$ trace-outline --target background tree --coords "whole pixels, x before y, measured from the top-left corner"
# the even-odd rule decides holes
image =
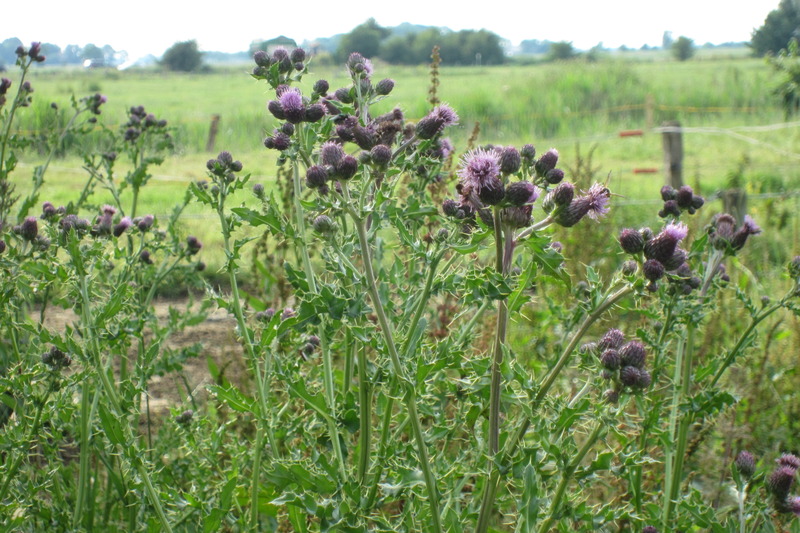
[[[793,37],[800,38],[800,0],[781,0],[779,7],[769,13],[761,27],[753,31],[750,45],[755,55],[762,56],[768,53],[776,54],[781,50],[787,48],[789,42]]]
[[[681,36],[673,43],[671,49],[674,57],[680,61],[686,61],[694,55],[695,51],[694,41],[691,39],[684,36]]]
[[[576,57],[576,52],[573,46],[572,42],[564,41],[552,43],[548,52],[549,59],[554,60],[568,60]]]
[[[337,49],[337,58],[341,61],[345,61],[351,52],[358,52],[364,56],[370,58],[378,56],[382,42],[389,37],[391,33],[388,29],[378,25],[374,18],[367,19],[367,21],[353,29],[350,33],[344,35],[341,40]]]
[[[190,72],[199,70],[202,66],[202,55],[195,40],[191,40],[176,43],[166,50],[160,62],[160,64],[169,70],[175,71]]]
[[[769,63],[773,68],[777,72],[781,75],[781,82],[774,88],[774,93],[781,98],[785,114],[787,120],[800,110],[800,48],[797,40],[793,39],[789,42],[788,48],[780,51],[777,56],[769,58]]]

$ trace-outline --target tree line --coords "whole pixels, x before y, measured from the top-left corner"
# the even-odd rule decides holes
[[[450,65],[472,65],[476,64],[495,65],[504,63],[505,56],[501,43],[501,38],[496,34],[486,30],[464,30],[455,32],[439,28],[428,28],[418,32],[412,32],[401,35],[394,34],[390,29],[381,26],[372,18],[341,37],[336,54],[338,60],[344,60],[351,52],[356,51],[369,58],[379,58],[389,63],[398,64],[420,64],[429,62],[431,51],[434,46],[439,46],[441,56],[444,63]]]

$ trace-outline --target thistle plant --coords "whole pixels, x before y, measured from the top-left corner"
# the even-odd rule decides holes
[[[707,202],[690,187],[662,188],[657,226],[611,230],[613,195],[603,183],[575,185],[557,148],[478,144],[476,127],[469,149],[458,150],[447,136],[462,123],[439,84],[423,117],[408,117],[401,104],[377,113],[375,104],[394,97],[395,79],[379,77],[370,59],[353,52],[344,66],[348,82],[338,88],[321,79],[308,84],[310,59],[304,50],[256,52],[252,77],[268,86],[263,143],[290,178],[282,189],[253,181],[246,160],[224,151],[206,162],[207,180],[194,182],[169,217],[147,212],[140,193],[172,146],[171,127],[139,106],[130,107],[120,129],[109,130],[96,120],[76,121],[67,128],[84,135],[97,128],[104,148],[83,154],[87,180],[75,200],[62,207],[33,196],[0,227],[1,305],[10,312],[0,326],[0,427],[0,512],[3,528],[25,530],[49,528],[187,531],[479,531],[625,530],[649,532],[685,530],[744,531],[786,525],[800,510],[793,483],[800,463],[794,455],[756,449],[776,465],[739,452],[722,481],[732,497],[716,506],[697,489],[694,451],[705,444],[715,421],[738,402],[726,377],[756,343],[759,324],[785,310],[797,314],[800,259],[791,260],[787,270],[789,289],[782,298],[756,298],[733,282],[748,244],[763,232],[751,217],[709,216]],[[185,387],[166,415],[150,412],[152,378],[176,370],[208,348],[197,343],[177,349],[169,341],[186,327],[203,323],[212,305],[229,317],[237,350],[223,363],[208,357],[209,383]],[[589,223],[604,229],[619,267],[608,277],[587,265],[580,274],[565,267],[572,251],[555,238],[569,231],[579,238]],[[280,264],[288,287],[278,295],[249,293],[245,253],[266,235],[282,249],[268,264]],[[200,278],[209,246],[181,226],[181,214],[192,202],[204,207],[219,224],[222,281]],[[703,353],[702,341],[721,302],[738,301],[746,318],[728,344]],[[204,287],[204,304],[196,306],[192,297],[159,318],[153,303],[165,285]],[[106,98],[96,95],[77,103],[76,115],[95,119]],[[58,307],[76,313],[64,328],[49,326],[48,317]],[[3,144],[24,154],[6,113]],[[40,53],[33,47],[19,53],[23,77]],[[32,94],[27,87],[15,99],[17,112]],[[225,374],[242,356],[244,375]],[[5,183],[15,162],[4,154]],[[2,81],[2,96],[14,85]]]

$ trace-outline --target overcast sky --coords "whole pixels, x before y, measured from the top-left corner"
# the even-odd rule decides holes
[[[346,32],[373,16],[381,26],[394,26],[403,22],[448,27],[453,30],[487,29],[516,44],[525,39],[572,41],[576,48],[587,49],[601,42],[607,47],[615,48],[621,45],[637,48],[645,44],[659,46],[665,31],[671,31],[674,37],[685,35],[699,44],[748,41],[753,30],[761,25],[769,12],[778,6],[779,0],[553,0],[546,2],[531,0],[493,0],[486,4],[471,4],[424,0],[402,0],[395,4],[387,0],[315,0],[287,2],[238,0],[210,1],[139,0],[132,2],[85,0],[45,0],[32,3],[11,0],[4,3],[0,25],[0,40],[16,36],[24,42],[43,41],[59,45],[92,43],[100,46],[108,44],[117,50],[126,50],[133,59],[148,54],[160,56],[173,42],[196,39],[201,50],[229,52],[246,51],[251,41],[285,35],[299,42]]]

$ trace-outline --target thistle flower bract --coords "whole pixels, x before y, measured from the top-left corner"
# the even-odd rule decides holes
[[[766,481],[766,487],[769,493],[773,495],[778,501],[785,501],[789,494],[793,485],[796,472],[794,468],[787,466],[780,466],[770,474]]]
[[[749,452],[744,450],[739,452],[734,462],[734,465],[738,472],[746,479],[750,479],[754,475],[756,468],[754,456]]]

